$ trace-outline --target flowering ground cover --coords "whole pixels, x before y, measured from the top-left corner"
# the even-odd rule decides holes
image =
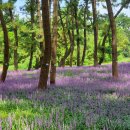
[[[14,72],[12,71],[8,72],[8,76],[6,82],[0,85],[0,130],[63,130],[130,130],[130,63],[123,63],[119,65],[119,69],[120,75],[119,79],[112,79],[111,74],[111,65],[100,66],[95,68],[96,67],[73,67],[57,68],[57,74],[56,85],[50,86],[48,82],[48,89],[44,91],[37,90],[37,86],[39,75],[39,70],[29,71],[22,71]]]

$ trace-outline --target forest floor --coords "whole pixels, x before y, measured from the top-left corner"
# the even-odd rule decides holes
[[[37,87],[39,75],[39,70],[27,71],[17,71],[19,72],[9,71],[8,76],[6,82],[0,84],[0,130],[26,130],[24,129],[33,130],[130,130],[130,63],[123,63],[119,65],[119,79],[112,79],[111,72],[111,65],[107,65],[96,67],[73,67],[57,68],[57,74],[56,85],[48,85],[48,89],[44,91],[38,91]]]

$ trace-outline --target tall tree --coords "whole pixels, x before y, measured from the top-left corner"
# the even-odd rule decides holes
[[[1,7],[0,10],[0,22],[2,27],[4,38],[4,57],[3,68],[0,81],[3,82],[5,81],[6,77],[9,64],[9,41],[8,32],[6,26],[6,25],[3,14]],[[2,3],[1,1],[0,4]]]
[[[72,31],[71,31],[68,29],[69,39],[70,39],[70,43],[71,43],[71,53],[70,53],[70,67],[72,67],[73,63],[74,44],[75,44],[74,38],[76,37],[74,36],[74,28],[72,28]],[[71,16],[71,22],[72,22],[72,25],[74,23],[74,19],[73,16]],[[71,14],[72,15],[72,14]]]
[[[36,3],[37,5],[37,12],[38,24],[40,32],[39,36],[40,40],[40,48],[41,52],[40,61],[40,66],[42,63],[43,57],[44,47],[43,34],[43,24],[42,26],[43,22],[42,24],[41,10],[41,5],[40,0],[35,1],[38,3]],[[39,68],[39,64],[36,65],[38,65],[37,68]]]
[[[67,39],[66,32],[65,25],[63,21],[61,9],[59,1],[58,3],[58,14],[59,12],[60,21],[62,28],[63,32],[62,30],[63,34],[63,41],[65,45],[65,51],[64,55],[61,59],[59,64],[60,68],[61,66],[64,67],[65,66],[65,62],[69,55],[70,55],[71,51],[71,47],[69,48],[68,49],[67,43]]]
[[[57,41],[57,37],[58,31],[57,33],[58,29],[57,31],[58,21],[58,0],[54,0],[53,3],[53,29],[52,33],[53,33],[52,39],[52,43],[51,58],[51,69],[50,73],[51,71],[50,76],[50,82],[51,84],[55,84],[56,74],[56,55]]]
[[[97,15],[96,4],[96,0],[92,0],[92,4],[93,16],[93,23],[94,37],[94,66],[97,66],[98,64],[97,50],[98,40],[98,28]]]
[[[118,70],[117,55],[117,43],[116,39],[117,41],[116,36],[116,25],[113,13],[111,1],[110,0],[106,0],[107,8],[110,22],[110,26],[112,33],[112,75],[114,78],[118,78]]]
[[[39,89],[46,89],[47,87],[47,83],[49,71],[50,62],[51,58],[51,38],[50,25],[49,10],[48,0],[42,0],[42,13],[43,23],[43,27],[45,42],[45,49],[44,53],[43,62],[41,66],[40,76],[38,86]]]
[[[78,1],[74,1],[74,12],[75,22],[76,32],[77,38],[76,36],[77,46],[77,66],[80,66],[80,39],[79,26],[78,13]]]
[[[84,63],[85,58],[86,54],[87,44],[87,35],[86,37],[87,33],[87,24],[86,19],[87,21],[88,8],[88,0],[85,0],[84,14],[84,46],[83,51],[81,64],[83,65]]]
[[[10,8],[9,6],[9,13],[13,27],[14,36],[15,40],[14,45],[14,68],[17,72],[18,68],[18,41],[19,43],[18,38],[18,28],[15,22],[14,15],[13,14],[13,10],[12,5],[13,7],[14,2],[16,2],[16,0],[12,1],[13,0],[9,0],[9,4],[10,2],[12,4]]]
[[[32,30],[33,30],[31,38],[32,40],[31,48],[30,49],[30,57],[29,62],[28,69],[29,71],[32,67],[33,55],[34,49],[35,35],[34,29],[34,25],[35,19],[34,21],[35,13],[35,0],[31,0],[30,3],[30,8],[31,22]]]
[[[101,57],[99,59],[99,64],[100,66],[103,62],[105,58],[105,46],[106,40],[109,34],[110,28],[110,24],[106,32],[105,33],[105,34],[102,41],[101,50]],[[122,2],[121,6],[117,12],[114,17],[115,20],[121,12],[130,2],[129,0],[125,0],[127,1],[123,1],[123,4]]]

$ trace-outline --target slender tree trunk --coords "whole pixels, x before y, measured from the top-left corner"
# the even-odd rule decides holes
[[[70,67],[74,66],[73,65],[73,58],[74,48],[75,40],[74,31],[74,27],[73,27],[71,32],[69,34],[69,29],[68,32],[69,36],[70,34],[69,38],[70,37],[71,48],[70,59]],[[74,12],[73,8],[70,9],[71,13],[71,21],[70,19],[72,26],[74,22]]]
[[[17,53],[18,47],[18,34],[17,29],[18,31],[17,26],[16,24],[13,28],[15,40],[14,45],[14,70],[16,70],[17,72],[18,68],[18,51]],[[9,8],[9,11],[12,24],[14,24],[14,18],[12,10],[12,8]]]
[[[59,65],[60,68],[61,66],[64,67],[65,65],[65,61],[68,56],[69,56],[71,51],[70,48],[68,50],[67,44],[67,40],[65,27],[63,21],[61,13],[60,5],[58,2],[58,7],[59,9],[58,14],[59,12],[60,21],[63,31],[63,36],[65,47],[65,51],[64,55],[61,59]]]
[[[113,13],[111,1],[110,0],[106,0],[106,1],[108,12],[110,22],[110,26],[112,33],[112,75],[114,78],[118,78],[118,70],[117,55],[117,48],[116,33],[116,25]]]
[[[83,65],[84,63],[85,58],[86,54],[87,44],[87,36],[86,38],[87,33],[87,29],[85,28],[87,28],[86,24],[86,20],[87,10],[88,2],[87,2],[85,7],[84,10],[84,46],[83,51],[81,64]]]
[[[106,40],[109,34],[110,28],[110,24],[108,28],[108,29],[103,38],[101,48],[101,56],[99,60],[99,64],[100,66],[103,62],[105,58],[105,46]],[[130,1],[128,0],[127,0],[123,3],[125,4],[122,4],[122,5],[115,15],[114,18],[115,19],[116,19],[125,6],[130,3]]]
[[[71,52],[71,45],[70,47],[67,52],[66,50],[65,53],[63,57],[62,56],[61,60],[59,64],[59,67],[64,67],[65,65],[65,61],[69,56]]]
[[[1,77],[0,81],[3,82],[5,81],[6,77],[9,64],[9,41],[8,32],[6,26],[6,22],[5,24],[3,13],[1,9],[0,10],[0,19],[3,32],[4,36],[4,57],[3,68]]]
[[[96,4],[96,0],[92,0],[92,4],[93,14],[93,23],[94,37],[94,66],[97,66],[98,64],[97,50],[98,40],[98,30],[97,17]]]
[[[49,71],[50,62],[51,58],[51,37],[50,26],[49,11],[48,0],[42,0],[42,13],[43,23],[43,27],[45,42],[45,49],[44,53],[43,62],[41,66],[40,76],[38,86],[39,89],[46,89],[47,87],[47,83]]]
[[[102,43],[101,50],[101,56],[99,60],[99,64],[100,66],[103,62],[105,57],[105,43],[108,36],[108,31],[104,36]]]
[[[77,66],[80,66],[80,41],[79,30],[78,19],[77,15],[78,17],[77,13],[78,15],[78,9],[76,8],[79,8],[75,6],[74,11],[75,9],[75,23],[76,27],[77,39]]]
[[[71,47],[70,60],[70,67],[74,66],[73,65],[73,58],[74,46],[74,29],[72,29],[72,33],[70,34],[72,38],[71,39]],[[73,21],[73,20],[72,19],[72,21]]]
[[[58,0],[54,0],[53,3],[53,35],[52,39],[53,37],[52,42],[52,50],[51,55],[52,53],[51,60],[51,69],[50,78],[50,82],[51,84],[55,84],[56,74],[56,55],[57,41],[57,37],[58,31],[57,33],[58,29],[57,31],[58,21]]]
[[[70,65],[72,68],[73,58],[74,44],[74,29],[71,30],[73,31],[70,30],[68,26],[69,26],[70,22],[68,21],[69,17],[67,15],[66,20],[68,30],[68,34],[70,42]],[[71,20],[73,25],[74,20],[73,19],[71,15]]]
[[[35,34],[35,32],[32,32],[32,39],[31,37],[32,41],[32,42],[30,50],[30,58],[29,62],[28,71],[30,71],[32,67],[33,56],[34,50]],[[35,11],[34,8],[35,1],[33,0],[31,0],[31,13],[30,11],[31,15],[31,21],[32,31],[34,28],[34,21],[35,23],[34,19],[34,15]]]

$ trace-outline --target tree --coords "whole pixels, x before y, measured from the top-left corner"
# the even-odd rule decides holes
[[[80,66],[80,39],[79,26],[78,13],[78,4],[79,0],[78,2],[77,0],[73,2],[74,6],[74,12],[75,22],[76,32],[77,38],[76,36],[77,46],[77,66]]]
[[[5,81],[6,77],[9,64],[9,41],[8,32],[6,26],[6,25],[3,14],[1,7],[0,10],[0,22],[2,27],[4,38],[4,57],[3,68],[0,81],[3,82]]]
[[[99,64],[100,66],[103,62],[105,58],[105,46],[106,40],[109,34],[110,28],[110,24],[107,30],[107,33],[106,31],[102,41],[101,50],[101,57],[99,59]],[[125,2],[124,0],[121,6],[117,12],[114,17],[115,20],[121,12],[130,2],[129,0],[126,0]]]
[[[57,37],[58,31],[57,33],[58,19],[58,0],[54,0],[53,3],[53,11],[54,9],[53,14],[53,30],[52,34],[53,32],[52,41],[52,45],[51,60],[51,70],[50,73],[51,71],[50,76],[50,82],[51,84],[55,84],[56,72],[56,55],[57,41]]]
[[[49,9],[48,0],[42,0],[42,13],[43,23],[43,27],[45,42],[45,47],[43,61],[41,67],[40,76],[38,86],[39,89],[46,89],[47,87],[47,83],[49,71],[50,62],[51,58],[51,39],[50,24]]]
[[[38,24],[40,32],[39,38],[41,39],[40,42],[40,48],[41,52],[40,61],[40,66],[42,64],[43,56],[44,49],[43,36],[43,28],[42,30],[43,26],[42,23],[43,25],[41,15],[40,9],[41,11],[40,7],[41,8],[40,0],[37,0],[37,10]]]
[[[18,38],[18,29],[16,24],[15,21],[13,13],[13,10],[12,5],[9,7],[9,13],[13,27],[14,36],[15,40],[14,45],[14,68],[17,72],[18,68],[18,51],[17,53],[18,47],[18,41],[19,43]],[[13,0],[9,0],[9,2],[10,4],[15,4],[13,3],[17,1],[15,0],[11,1]]]
[[[93,23],[94,37],[94,66],[97,66],[98,64],[97,52],[98,38],[98,23],[97,25],[98,21],[97,23],[97,17],[96,4],[96,0],[92,0],[92,4],[93,16]]]
[[[112,75],[114,78],[118,78],[118,70],[117,55],[117,43],[116,39],[117,41],[116,36],[116,25],[113,13],[111,1],[110,0],[106,0],[107,8],[110,22],[110,26],[112,33]]]
[[[65,66],[65,62],[69,55],[70,55],[71,51],[71,45],[68,49],[67,43],[67,39],[66,32],[67,34],[65,27],[66,22],[65,24],[63,21],[61,9],[59,2],[58,3],[58,11],[60,19],[60,21],[62,28],[63,32],[62,30],[63,34],[63,42],[65,46],[65,52],[63,56],[60,61],[59,66],[60,68],[61,66],[64,67]],[[68,15],[68,14],[67,13],[67,15]]]
[[[87,42],[87,36],[86,38],[87,32],[87,24],[86,19],[87,21],[88,8],[88,0],[85,0],[84,14],[84,45],[82,57],[82,62],[81,60],[82,66],[84,64],[85,56],[86,56]]]
[[[32,42],[30,50],[30,58],[29,62],[28,71],[32,68],[32,62],[33,58],[34,46],[35,38],[34,25],[35,19],[34,21],[35,11],[35,5],[34,7],[35,3],[35,0],[31,0],[30,4],[30,8],[31,22],[32,29],[33,33],[32,31],[32,37],[31,35]]]

